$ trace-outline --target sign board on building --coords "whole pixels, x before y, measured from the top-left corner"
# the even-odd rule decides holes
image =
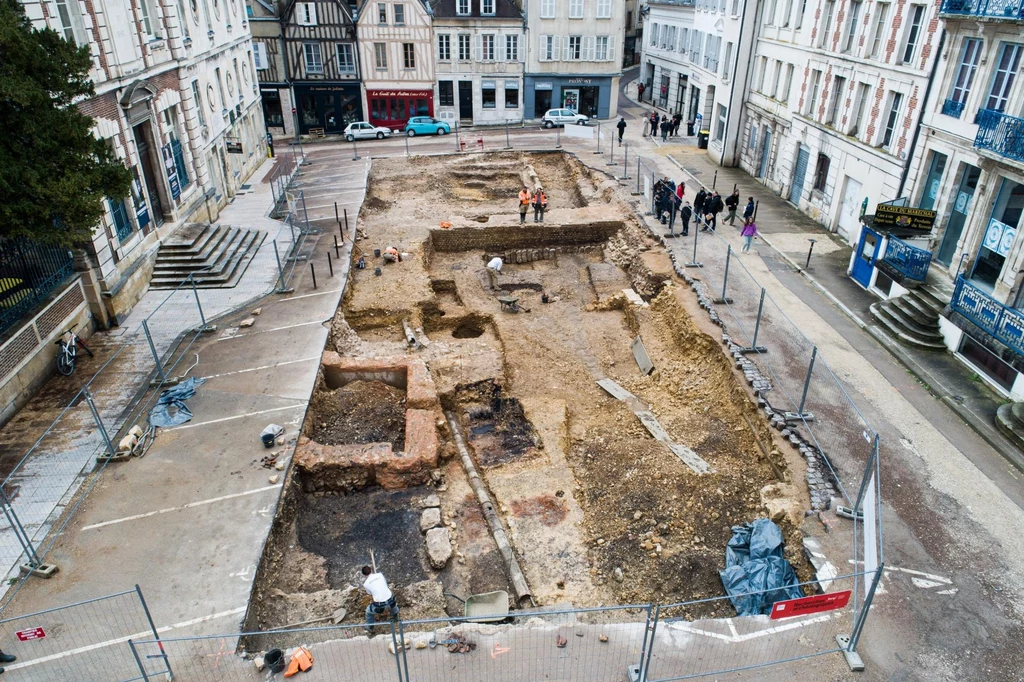
[[[422,97],[433,98],[433,90],[371,90],[367,89],[367,97]]]
[[[233,154],[242,154],[243,150],[241,141],[237,140],[226,140],[225,144],[227,152]]]
[[[875,225],[880,226],[899,227],[924,231],[930,231],[934,223],[936,215],[935,211],[881,203],[876,206]]]
[[[836,610],[844,607],[848,604],[851,594],[850,589],[840,592],[828,593],[778,602],[773,604],[770,617],[773,620]]]
[[[42,627],[36,627],[18,631],[15,634],[19,641],[31,641],[46,638],[46,633]]]
[[[567,82],[571,85],[588,85],[592,83],[592,79],[588,78],[570,78]]]
[[[543,82],[537,81],[534,86],[535,90],[549,90],[547,91],[553,90],[553,82]]]
[[[173,153],[171,146],[172,145],[168,144],[161,147],[161,154],[172,198],[176,200],[181,196],[180,184]]]

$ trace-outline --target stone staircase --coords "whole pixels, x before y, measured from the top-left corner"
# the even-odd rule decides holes
[[[1015,402],[1002,405],[997,409],[995,423],[999,430],[1012,442],[1021,450],[1024,451],[1024,403],[1020,402]]]
[[[237,284],[266,237],[265,231],[233,227],[194,223],[182,226],[162,244],[158,253],[150,285],[150,289],[173,289],[191,274],[197,288],[231,288]]]
[[[928,286],[924,286],[913,289],[905,295],[874,303],[870,307],[870,312],[889,334],[902,343],[919,349],[939,351],[945,351],[946,347],[940,332],[938,317],[946,304],[942,299],[942,295],[939,291]]]

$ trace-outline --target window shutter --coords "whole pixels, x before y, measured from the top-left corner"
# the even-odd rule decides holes
[[[306,4],[309,9],[310,25],[317,25],[316,3],[311,2]]]
[[[595,48],[596,36],[586,36],[583,38],[582,59],[586,61],[594,61],[595,55]]]
[[[615,61],[614,50],[614,37],[609,35],[608,39],[607,60],[610,61]]]
[[[476,34],[475,37],[474,60],[478,62],[482,60],[482,38],[480,34]]]
[[[561,41],[562,51],[562,61],[568,61],[573,58],[573,54],[571,48],[570,36],[563,36]]]
[[[506,61],[507,41],[505,34],[495,34],[495,61],[502,62]]]
[[[540,35],[540,61],[548,61],[547,56],[547,42],[548,36],[544,35]]]
[[[552,36],[552,61],[560,61],[560,36]]]

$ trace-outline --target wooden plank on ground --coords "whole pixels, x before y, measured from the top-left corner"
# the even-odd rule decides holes
[[[631,350],[640,369],[645,375],[650,375],[654,370],[654,366],[645,348],[640,336],[637,336],[631,344]]]

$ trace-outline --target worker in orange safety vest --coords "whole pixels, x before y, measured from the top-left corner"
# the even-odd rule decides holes
[[[525,222],[526,215],[528,211],[531,200],[531,192],[525,187],[519,192],[519,204],[520,220],[521,224]]]

